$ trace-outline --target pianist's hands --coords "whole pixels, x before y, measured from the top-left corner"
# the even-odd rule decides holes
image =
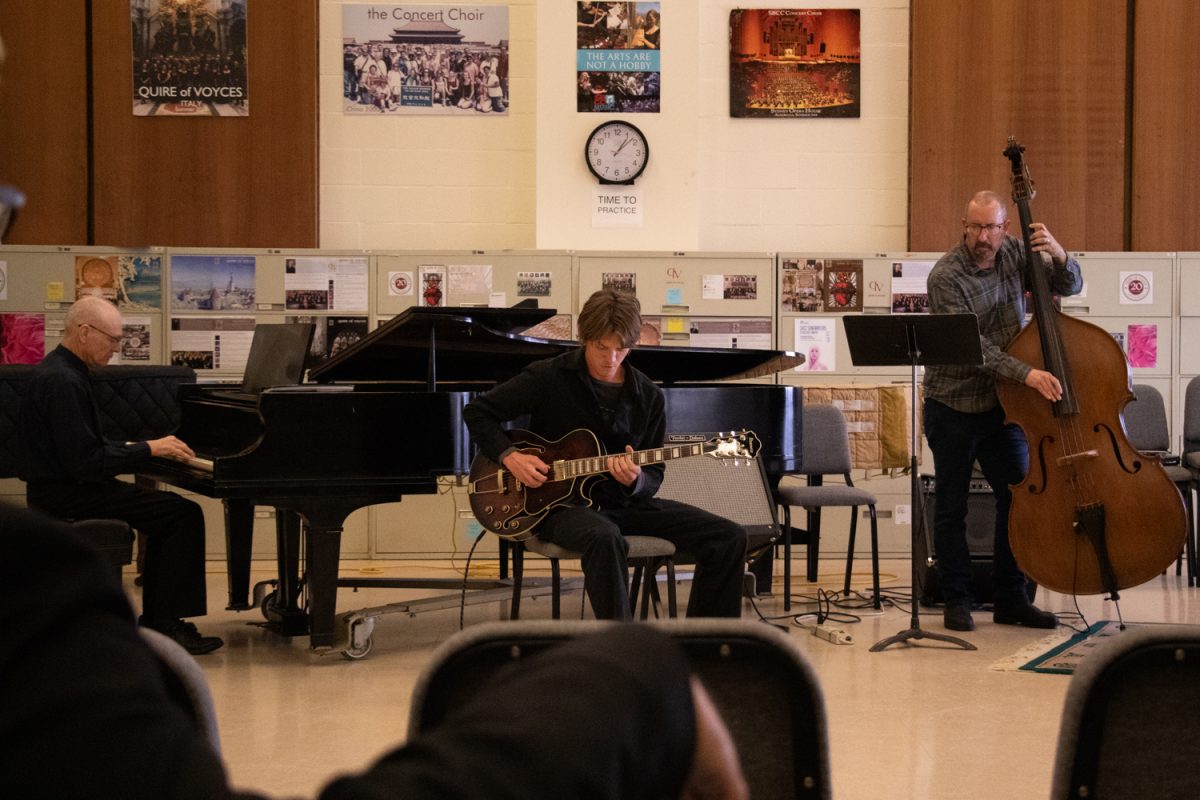
[[[147,441],[152,456],[181,460],[195,458],[195,454],[189,446],[175,436],[167,436],[162,438]]]
[[[537,488],[545,483],[550,467],[537,456],[532,454],[514,451],[503,459],[503,465],[523,484],[530,487]]]

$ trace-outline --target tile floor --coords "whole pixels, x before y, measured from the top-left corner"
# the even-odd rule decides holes
[[[874,800],[878,798],[1036,798],[1048,795],[1061,706],[1069,678],[1057,675],[995,671],[989,666],[1048,633],[992,624],[988,613],[976,612],[977,631],[961,635],[979,648],[971,653],[930,642],[870,653],[871,644],[910,627],[910,611],[890,608],[881,613],[861,612],[862,621],[844,626],[855,642],[835,646],[782,619],[821,678],[828,713],[834,797],[840,800]],[[359,770],[404,739],[409,698],[415,679],[432,649],[458,629],[458,607],[415,614],[392,614],[378,619],[371,654],[358,661],[310,653],[305,639],[285,640],[261,629],[258,612],[215,612],[199,621],[202,632],[224,636],[227,646],[199,659],[210,684],[219,717],[224,756],[233,785],[277,796],[313,796],[329,778],[341,772]],[[1172,572],[1122,594],[1121,608],[1125,621],[1200,623],[1200,589],[1191,589]],[[339,612],[397,602],[429,592],[374,589],[339,593]],[[422,567],[394,562],[343,563],[343,574],[360,569],[390,575],[422,574]],[[506,603],[470,604],[465,611],[466,624],[505,618]],[[1115,618],[1111,601],[1085,596],[1077,604],[1090,622]],[[820,583],[798,582],[793,593],[813,592],[820,584],[834,590],[842,582],[836,561],[825,561]],[[903,591],[909,582],[907,562],[884,562],[885,587]],[[211,609],[221,605],[226,593],[225,572],[213,563],[208,574]],[[1043,592],[1038,604],[1055,612],[1075,612],[1072,598]],[[524,601],[522,618],[549,618],[549,598]],[[759,598],[759,607],[768,617],[783,613],[780,598]],[[942,633],[940,613],[922,615],[921,628]],[[579,594],[564,597],[565,615],[578,614]],[[257,563],[253,581],[270,578],[270,563]],[[445,574],[445,565],[424,571]],[[133,591],[131,573],[125,583]]]

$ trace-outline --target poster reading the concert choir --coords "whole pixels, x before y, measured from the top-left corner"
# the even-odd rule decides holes
[[[654,113],[660,112],[661,2],[577,2],[576,64],[577,112]]]
[[[246,0],[131,0],[133,68],[133,112],[135,116],[249,116],[249,101],[247,86],[247,25]]]
[[[798,118],[860,118],[860,11],[855,9],[738,9],[730,12],[730,116],[735,117]]]
[[[349,114],[424,115],[507,115],[509,106],[509,30],[507,6],[351,4],[342,6],[343,112]]]

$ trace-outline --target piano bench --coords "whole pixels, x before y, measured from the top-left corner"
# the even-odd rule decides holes
[[[665,566],[667,571],[668,616],[674,618],[677,614],[676,590],[674,566],[675,546],[669,541],[658,537],[633,535],[626,537],[629,547],[627,557],[628,563],[635,571],[630,586],[630,607],[635,613],[639,594],[642,600],[640,616],[644,620],[648,618],[651,599],[657,611],[660,598],[655,577],[659,568]],[[509,617],[514,620],[519,619],[524,550],[530,550],[550,560],[552,573],[552,617],[560,620],[561,596],[561,575],[559,563],[562,559],[580,559],[582,554],[539,540],[535,536],[521,543],[514,543],[513,556],[513,595]]]
[[[80,535],[99,549],[112,567],[119,582],[123,566],[132,562],[134,534],[129,525],[122,520],[106,519],[69,520],[69,522]]]

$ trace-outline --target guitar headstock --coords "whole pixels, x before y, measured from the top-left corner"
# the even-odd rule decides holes
[[[1036,193],[1028,168],[1023,161],[1023,154],[1025,147],[1019,144],[1013,136],[1009,136],[1007,140],[1007,146],[1003,152],[1004,156],[1010,160],[1012,172],[1010,179],[1012,187],[1012,194],[1014,202],[1028,201],[1033,199]]]
[[[756,457],[761,448],[761,442],[754,432],[743,429],[735,432],[722,433],[707,443],[712,449],[706,454],[719,459],[752,459]]]

